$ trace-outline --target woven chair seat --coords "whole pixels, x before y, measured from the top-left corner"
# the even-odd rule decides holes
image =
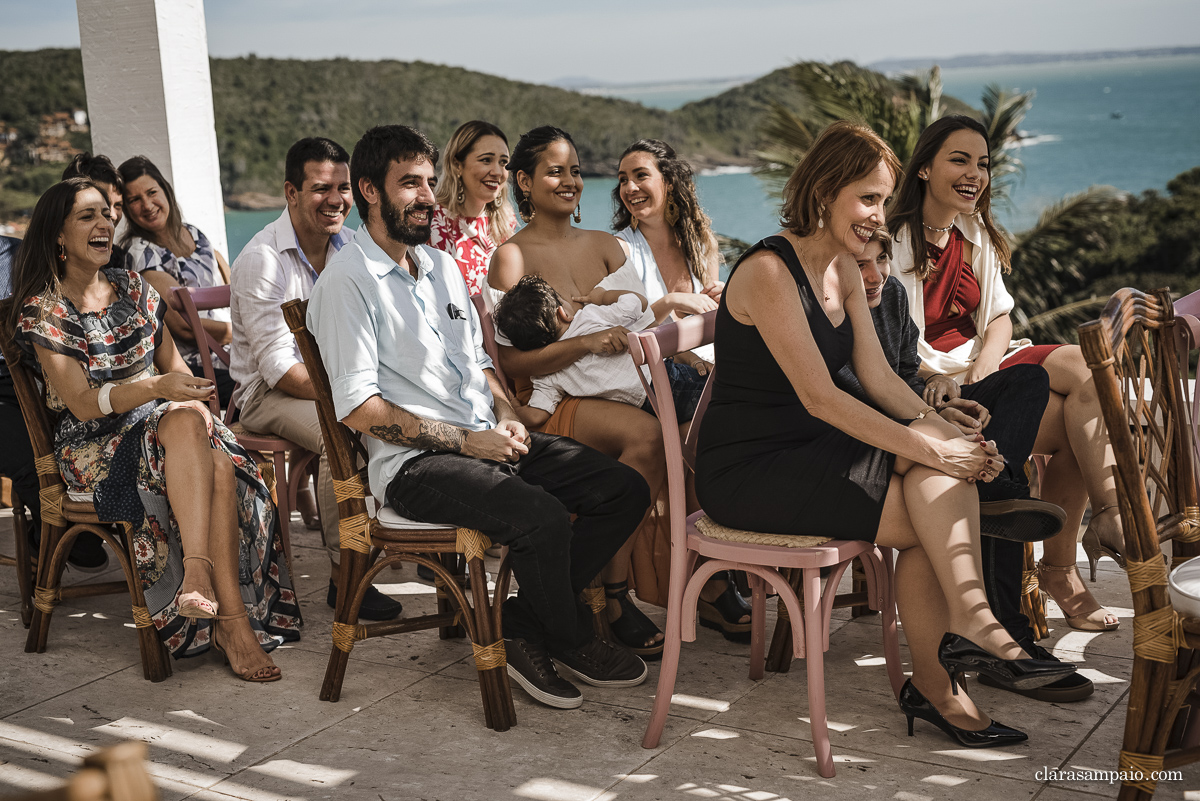
[[[717,523],[707,516],[703,516],[696,521],[695,526],[699,533],[712,539],[758,545],[792,548],[804,548],[825,544],[833,538],[826,537],[773,534],[729,528]]]

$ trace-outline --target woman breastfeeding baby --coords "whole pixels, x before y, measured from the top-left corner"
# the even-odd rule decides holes
[[[583,187],[576,150],[568,132],[547,125],[525,133],[514,148],[509,166],[511,183],[525,226],[495,252],[482,295],[496,318],[499,359],[505,372],[518,383],[519,394],[535,430],[572,437],[637,469],[652,487],[660,488],[661,509],[666,510],[665,463],[661,432],[655,417],[639,408],[645,400],[630,359],[622,355],[621,363],[629,362],[619,385],[630,391],[624,398],[610,386],[598,392],[579,393],[599,386],[592,380],[564,391],[574,376],[586,381],[585,370],[570,370],[582,360],[625,353],[628,332],[654,324],[653,313],[646,313],[645,290],[616,238],[607,233],[577,228],[579,197]],[[642,527],[602,573],[614,635],[638,655],[653,657],[662,652],[662,632],[628,599],[631,552],[637,551],[642,564],[669,563],[669,524],[664,513],[652,509]],[[665,604],[667,571],[639,570],[636,592],[643,601]],[[530,337],[523,329],[531,316],[540,316],[539,330]],[[540,376],[541,391],[535,396],[531,376]],[[508,294],[515,290],[512,307],[506,310]]]

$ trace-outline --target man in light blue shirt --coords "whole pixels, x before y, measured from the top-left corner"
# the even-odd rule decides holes
[[[635,530],[650,503],[649,489],[636,471],[568,438],[527,432],[512,411],[484,349],[480,324],[459,270],[450,255],[427,246],[433,207],[437,150],[423,134],[404,126],[392,125],[370,129],[356,145],[351,160],[351,185],[363,225],[350,243],[331,258],[311,297],[307,322],[318,343],[329,374],[338,419],[367,435],[371,491],[401,514],[418,521],[455,524],[480,530],[495,542],[507,545],[520,592],[504,603],[503,620],[508,674],[539,701],[560,708],[575,708],[583,701],[579,690],[556,673],[553,659],[584,681],[597,686],[634,686],[648,673],[642,659],[595,636],[579,594]]]

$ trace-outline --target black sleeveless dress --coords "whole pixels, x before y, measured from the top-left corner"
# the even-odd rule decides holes
[[[762,532],[874,541],[896,456],[866,444],[809,414],[756,328],[735,321],[723,297],[717,314],[715,340],[717,370],[710,405],[702,420],[698,441],[696,489],[700,503],[710,517],[725,526]],[[854,337],[849,316],[835,328],[814,293],[790,241],[775,235],[760,242],[744,254],[733,271],[751,254],[765,248],[782,258],[796,282],[809,327],[831,377],[850,361]]]

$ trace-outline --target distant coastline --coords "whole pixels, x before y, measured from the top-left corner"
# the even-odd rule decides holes
[[[1068,53],[1002,53],[966,55],[942,58],[887,59],[868,64],[869,68],[888,74],[929,69],[936,64],[943,69],[1043,64],[1069,62],[1086,62],[1134,58],[1161,58],[1200,54],[1200,46],[1181,46],[1176,47],[1124,50],[1108,50]]]

